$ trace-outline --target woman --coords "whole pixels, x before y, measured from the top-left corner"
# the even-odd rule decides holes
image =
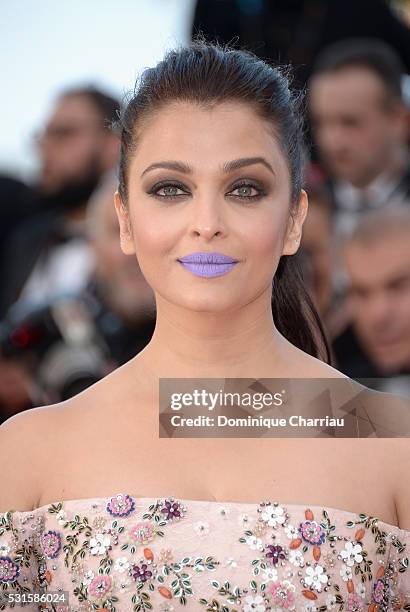
[[[3,480],[0,496],[0,511],[16,510],[4,515],[1,532],[4,593],[17,590],[27,577],[32,590],[70,593],[70,610],[176,610],[186,607],[191,610],[380,610],[404,607],[407,584],[406,557],[410,544],[410,489],[407,476],[409,453],[407,440],[306,439],[186,438],[177,441],[158,437],[158,383],[160,378],[345,378],[317,356],[327,348],[319,325],[314,326],[314,312],[293,265],[308,207],[303,189],[300,115],[285,76],[251,54],[198,41],[188,47],[168,53],[162,62],[144,72],[139,87],[121,117],[120,185],[115,197],[123,252],[137,258],[144,275],[155,292],[157,313],[155,333],[146,348],[129,362],[83,393],[61,404],[34,409],[8,420],[1,429]]]

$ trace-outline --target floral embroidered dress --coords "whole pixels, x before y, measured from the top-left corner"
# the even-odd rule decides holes
[[[387,524],[371,516],[315,506],[304,506],[265,501],[258,503],[224,502],[160,498],[137,498],[124,492],[109,498],[80,499],[53,503],[30,511],[10,511],[0,515],[0,609],[51,610],[66,612],[155,610],[160,612],[184,610],[233,612],[296,611],[371,611],[410,610],[410,532]]]

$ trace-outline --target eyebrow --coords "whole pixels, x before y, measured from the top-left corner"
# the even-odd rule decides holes
[[[222,167],[222,171],[225,173],[229,173],[233,171],[250,165],[261,164],[268,168],[271,173],[275,175],[275,173],[270,163],[264,157],[252,157],[248,158],[241,158],[227,162]],[[184,162],[173,160],[167,161],[157,162],[150,165],[142,172],[141,177],[150,171],[159,168],[166,168],[186,174],[192,174],[194,169]]]

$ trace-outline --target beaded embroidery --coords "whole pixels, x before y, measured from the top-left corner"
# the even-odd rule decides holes
[[[155,610],[170,612],[181,609],[227,612],[301,611],[310,612],[331,610],[380,612],[394,610],[410,610],[410,586],[408,550],[410,546],[410,532],[386,524],[373,517],[339,510],[264,502],[257,504],[191,500],[136,498],[124,493],[105,499],[73,500],[50,504],[29,512],[10,511],[0,515],[0,610],[13,606],[6,601],[7,592],[69,593],[69,605],[44,604],[36,609],[70,612]]]

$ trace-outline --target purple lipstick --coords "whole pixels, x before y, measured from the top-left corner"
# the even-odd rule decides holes
[[[182,265],[183,267],[197,276],[204,277],[214,277],[223,275],[231,271],[238,262],[234,259],[228,256],[218,252],[195,252],[180,258],[178,260]]]

